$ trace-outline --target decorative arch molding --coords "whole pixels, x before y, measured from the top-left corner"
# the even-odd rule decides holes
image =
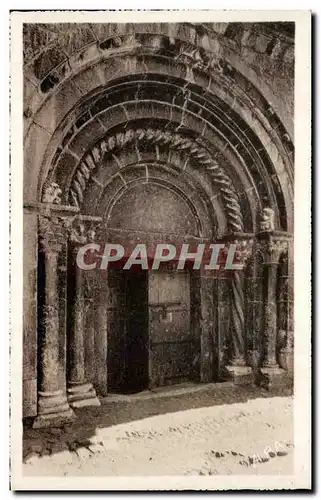
[[[250,92],[241,92],[239,87],[234,80],[219,73],[215,73],[209,82],[207,75],[200,74],[196,82],[192,82],[185,78],[185,72],[180,71],[180,66],[171,61],[155,60],[151,57],[149,61],[143,61],[135,55],[129,53],[128,57],[121,55],[117,58],[118,65],[115,69],[113,64],[107,65],[107,60],[100,60],[92,67],[86,68],[79,76],[80,81],[84,80],[86,87],[81,93],[73,91],[70,98],[76,106],[68,115],[65,108],[61,106],[59,94],[64,101],[64,94],[71,91],[70,85],[65,87],[63,83],[58,92],[51,95],[55,107],[56,125],[50,127],[46,121],[48,108],[50,103],[38,112],[33,121],[46,129],[50,133],[60,129],[59,141],[64,142],[71,132],[70,127],[88,121],[88,113],[93,114],[92,108],[100,109],[108,103],[108,107],[118,102],[113,95],[119,94],[123,100],[125,94],[130,93],[130,87],[136,91],[131,92],[132,97],[124,100],[145,99],[140,93],[140,87],[147,84],[154,85],[153,92],[166,96],[168,89],[160,89],[161,85],[174,87],[169,102],[187,106],[190,104],[198,106],[198,113],[203,114],[209,107],[209,112],[213,114],[216,108],[218,113],[226,114],[228,127],[243,120],[243,127],[241,126],[239,132],[243,132],[244,136],[252,131],[252,137],[259,136],[263,146],[268,152],[271,143],[275,144],[284,163],[288,165],[290,174],[293,158],[293,146],[288,139],[282,142],[281,137],[285,137],[286,133],[281,133],[282,124],[276,121],[275,113],[271,107],[265,108],[264,112],[260,111]],[[101,85],[103,78],[106,84]],[[273,154],[269,155],[274,158]]]
[[[280,251],[278,242],[289,241],[293,230],[293,176],[294,150],[291,137],[292,131],[293,36],[279,35],[272,28],[243,24],[127,24],[84,24],[68,27],[40,25],[34,29],[31,53],[24,54],[24,126],[25,148],[24,167],[25,239],[33,245],[34,267],[26,263],[27,304],[36,320],[27,325],[26,346],[37,340],[35,298],[45,297],[37,303],[40,321],[46,320],[43,330],[46,342],[38,341],[41,350],[38,361],[32,348],[35,413],[47,408],[47,398],[51,398],[53,411],[57,410],[54,394],[61,389],[64,399],[79,380],[60,372],[55,367],[77,366],[77,358],[84,361],[83,342],[88,322],[97,339],[105,338],[108,327],[108,276],[92,277],[69,280],[69,274],[77,274],[74,258],[79,245],[95,241],[119,243],[172,241],[175,245],[213,242],[234,243],[244,254],[245,268],[229,274],[215,274],[211,280],[201,272],[193,274],[194,297],[201,348],[201,382],[212,382],[215,362],[219,376],[229,374],[236,380],[238,372],[247,376],[248,364],[257,354],[258,364],[274,370],[277,321],[268,300],[277,289],[274,271]],[[97,348],[94,388],[107,392],[105,344],[94,341]],[[33,279],[38,265],[36,251],[40,235],[39,255],[44,256],[44,291]],[[287,288],[287,330],[292,326],[291,289]],[[53,343],[56,347],[54,371],[48,370],[47,360]],[[71,341],[72,360],[58,348],[67,339]],[[83,394],[85,400],[96,394],[90,386],[89,394]],[[84,298],[89,299],[91,311],[84,308]],[[88,283],[93,294],[86,298]],[[38,29],[48,37],[43,42]],[[289,270],[284,273],[284,283],[288,278]],[[37,395],[37,378],[41,384]],[[48,315],[49,305],[54,314]]]
[[[56,89],[63,80],[68,78],[83,66],[100,57],[106,57],[134,51],[141,53],[148,51],[159,56],[166,56],[189,65],[193,71],[202,69],[208,72],[212,69],[222,71],[225,67],[225,62],[240,74],[239,86],[252,94],[255,87],[252,82],[257,82],[256,66],[244,64],[237,64],[235,40],[240,49],[255,54],[258,46],[262,45],[262,39],[266,41],[265,47],[259,49],[260,59],[272,67],[276,63],[284,69],[285,73],[290,75],[294,56],[293,37],[274,32],[265,25],[261,27],[238,24],[200,24],[184,23],[147,25],[143,24],[127,24],[93,25],[86,23],[75,29],[71,26],[67,34],[57,26],[48,32],[46,25],[38,27],[39,33],[35,40],[29,39],[30,46],[37,45],[30,53],[25,53],[25,65],[29,83],[34,91],[30,90],[30,100],[33,93],[41,92],[44,97]],[[261,81],[262,93],[271,96],[271,89]],[[28,27],[26,27],[24,36],[28,39]]]
[[[239,173],[243,171],[251,178],[252,187],[258,190],[258,200],[263,199],[278,210],[285,211],[280,226],[285,230],[293,224],[290,218],[292,201],[289,185],[291,178],[289,167],[290,157],[278,142],[277,127],[273,128],[266,118],[260,121],[255,116],[255,110],[249,114],[249,105],[242,102],[236,94],[228,96],[227,83],[219,90],[219,82],[215,83],[217,92],[222,94],[220,98],[214,97],[213,92],[204,91],[205,80],[197,84],[186,81],[179,79],[175,84],[170,82],[173,77],[168,77],[169,83],[159,81],[159,64],[156,73],[143,75],[142,82],[146,85],[152,85],[162,93],[162,85],[173,88],[166,101],[166,92],[163,92],[163,100],[153,104],[163,108],[163,116],[159,113],[159,119],[181,123],[182,129],[189,128],[213,149],[216,145],[213,139],[213,133],[219,134],[223,143],[221,148],[223,157],[230,149],[234,156],[238,156],[241,167],[237,169]],[[108,109],[104,108],[118,86],[116,82],[113,86],[93,95],[89,92],[86,100],[81,103],[59,123],[59,127],[42,142],[36,148],[46,148],[42,155],[43,160],[42,173],[39,177],[41,184],[46,180],[50,166],[54,166],[57,159],[71,144],[75,137],[85,132],[85,128],[95,120],[101,124],[100,136],[106,133],[110,119],[114,119],[117,105],[113,103]],[[121,121],[125,125],[127,119],[132,120],[139,103],[143,104],[142,95],[139,101],[127,101],[119,102],[118,107],[123,111]],[[120,82],[118,90],[126,95],[130,85],[134,88],[138,81],[130,79],[127,73],[126,81]],[[145,99],[144,103],[148,109],[144,118],[153,117],[153,105],[150,99]],[[152,64],[145,63],[147,70],[153,71]],[[37,151],[30,166],[34,170],[34,158],[40,156]],[[39,134],[39,127],[35,124],[34,134]],[[271,129],[261,134],[264,121],[264,127]],[[240,122],[240,110],[243,109],[243,117]],[[76,155],[82,155],[83,151],[76,151]],[[104,117],[106,113],[110,115],[108,119]],[[194,126],[190,120],[196,120]],[[221,99],[225,94],[225,102]],[[283,193],[287,201],[282,199]],[[252,120],[249,126],[250,114]],[[276,197],[282,198],[277,202]],[[256,132],[258,126],[262,128]]]
[[[97,165],[102,162],[104,154],[110,154],[117,161],[116,155],[117,151],[131,144],[138,146],[141,144],[150,144],[154,146],[168,146],[171,150],[185,153],[193,161],[208,172],[219,189],[227,216],[229,232],[242,232],[244,228],[243,225],[243,219],[237,193],[230,179],[216,161],[210,156],[208,152],[197,143],[186,137],[159,129],[148,129],[129,129],[125,133],[121,132],[103,139],[85,156],[76,169],[68,192],[68,200],[72,206],[79,207],[83,200],[83,193],[86,188],[87,181],[89,180],[93,172],[97,169]]]
[[[180,114],[180,122],[185,128],[190,117],[198,118],[200,123],[196,128],[188,124],[202,139],[213,145],[213,139],[207,137],[207,129],[215,129],[225,143],[222,149],[231,149],[242,165],[238,172],[252,170],[246,174],[253,178],[252,183],[259,192],[258,198],[276,208],[277,216],[280,220],[280,228],[287,229],[292,227],[291,214],[292,205],[291,190],[288,185],[292,178],[291,169],[291,147],[287,150],[279,136],[280,124],[273,121],[274,114],[271,108],[265,109],[265,114],[256,110],[249,92],[241,96],[233,76],[215,71],[210,78],[196,68],[194,81],[186,80],[186,72],[182,71],[181,63],[173,65],[173,60],[153,53],[149,60],[134,52],[134,54],[121,53],[117,55],[119,60],[127,57],[135,59],[135,73],[139,72],[147,84],[151,79],[155,87],[162,93],[161,83],[158,75],[163,72],[169,81],[176,78],[176,83],[170,83],[175,89],[168,94],[168,99],[164,98],[158,104],[164,108],[164,115],[168,121],[175,120],[175,115]],[[100,59],[96,64],[85,69],[88,73],[85,79],[86,88],[80,92],[86,99],[80,99],[79,93],[75,92],[76,107],[64,117],[58,118],[58,126],[51,133],[48,129],[49,137],[37,146],[37,152],[29,163],[34,172],[34,157],[42,157],[43,161],[42,173],[39,177],[41,184],[46,180],[50,166],[54,165],[60,153],[70,146],[69,139],[83,132],[86,125],[94,119],[103,122],[102,101],[111,99],[119,78],[113,81],[111,88],[100,88],[99,92],[107,92],[107,96],[97,96],[97,77],[106,79],[106,73],[100,65],[108,64],[107,59]],[[130,85],[136,86],[136,77],[128,75],[129,67],[121,63],[120,70],[116,70],[117,77],[123,72],[123,97],[127,93]],[[34,139],[29,138],[34,144],[39,133],[39,126],[43,127],[47,114],[45,106],[37,115],[34,122]],[[117,105],[123,110],[122,122],[125,124],[135,101],[128,101],[126,99]],[[150,97],[144,100],[149,110],[150,117],[154,116]],[[57,87],[57,92],[64,94],[63,83]],[[106,131],[106,121],[102,126],[101,135]],[[50,95],[56,105],[55,91]],[[111,111],[116,109],[115,104],[106,108]],[[96,106],[100,113],[94,115],[93,109]],[[45,148],[41,155],[37,153],[39,149]],[[136,103],[143,102],[142,95]],[[63,108],[58,106],[58,114]],[[112,73],[112,66],[107,72]]]
[[[237,147],[236,136],[233,146],[220,131],[213,129],[213,125],[199,115],[187,110],[182,106],[171,105],[167,103],[149,100],[127,103],[120,103],[109,109],[104,109],[97,115],[91,116],[87,122],[63,144],[64,149],[58,147],[55,158],[51,165],[54,170],[61,161],[61,168],[65,175],[67,164],[70,173],[72,172],[73,166],[79,162],[81,157],[84,153],[83,144],[87,147],[88,137],[90,137],[93,143],[99,141],[101,136],[105,136],[107,128],[126,128],[130,122],[142,120],[160,120],[164,128],[168,127],[173,130],[180,129],[182,133],[189,135],[193,134],[198,142],[204,143],[211,150],[213,155],[226,163],[226,167],[239,185],[247,186],[243,196],[247,196],[252,189],[251,195],[258,190],[257,200],[268,199],[271,206],[276,206],[276,201],[273,194],[273,184],[271,180],[272,172],[264,174],[264,166],[260,167],[252,161],[247,163],[242,155],[241,147]],[[284,204],[281,199],[281,209],[284,209]],[[249,153],[244,152],[248,161]],[[282,188],[289,185],[283,182]],[[278,193],[283,192],[280,186]],[[238,180],[240,174],[243,179]]]
[[[66,131],[66,120],[71,118],[72,122],[82,121],[85,117],[80,115],[86,114],[86,106],[80,104],[83,99],[94,101],[102,90],[102,81],[108,92],[113,85],[112,81],[124,79],[130,80],[140,75],[145,80],[159,75],[167,80],[173,78],[180,79],[178,94],[183,94],[186,102],[186,93],[191,93],[195,87],[194,95],[201,95],[207,107],[211,100],[218,101],[219,110],[228,116],[229,123],[236,119],[243,119],[248,131],[253,130],[267,150],[274,144],[283,161],[287,163],[287,169],[291,176],[291,166],[293,162],[293,146],[271,106],[266,103],[264,110],[260,110],[253,93],[247,86],[242,91],[232,75],[225,75],[218,72],[214,73],[210,79],[206,73],[200,73],[195,81],[190,81],[186,76],[186,71],[182,71],[181,65],[171,59],[155,58],[153,55],[146,61],[137,55],[120,53],[113,63],[107,59],[98,59],[89,67],[82,68],[82,72],[73,75],[70,81],[62,82],[56,90],[48,96],[48,102],[44,102],[36,111],[27,110],[25,114],[30,117],[26,124],[26,140],[34,123],[38,125],[51,134],[59,127]],[[48,124],[48,112],[53,105],[56,118],[56,125]],[[74,110],[67,119],[65,103],[68,94],[68,104],[75,104],[76,116]],[[275,151],[270,153],[271,157],[275,157]],[[59,141],[63,140],[61,133]]]
[[[187,105],[151,99],[143,100],[130,100],[104,107],[95,113],[87,113],[86,119],[82,119],[80,129],[73,130],[62,139],[52,158],[51,167],[55,169],[60,161],[63,166],[69,155],[68,165],[75,164],[75,158],[81,158],[88,147],[88,137],[90,137],[92,146],[109,130],[121,128],[126,129],[131,122],[148,121],[159,121],[158,126],[175,131],[179,130],[188,136],[193,135],[195,139],[203,143],[215,155],[226,159],[226,164],[231,176],[238,180],[234,181],[240,184],[246,184],[245,177],[248,178],[248,188],[256,185],[261,199],[269,199],[271,204],[276,205],[273,184],[271,180],[272,175],[275,183],[279,182],[272,164],[264,153],[264,149],[260,143],[253,145],[245,145],[238,135],[222,130],[222,125],[216,124],[214,115],[202,116],[198,109],[190,110]],[[277,191],[282,192],[281,187]]]

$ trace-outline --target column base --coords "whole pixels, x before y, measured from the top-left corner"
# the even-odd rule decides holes
[[[260,385],[268,390],[274,387],[278,387],[288,385],[288,381],[286,376],[286,372],[276,364],[272,366],[262,366],[260,372]]]
[[[244,385],[253,384],[254,382],[254,376],[252,368],[248,366],[243,366],[229,365],[224,368],[229,379],[233,381],[235,384]]]
[[[87,406],[100,406],[101,404],[97,397],[96,392],[92,384],[88,383],[81,384],[77,384],[68,386],[67,394],[68,402],[72,408],[79,408]]]
[[[39,399],[38,400],[38,414],[33,423],[33,428],[59,427],[76,419],[76,415],[70,407],[65,396],[62,392],[58,391],[56,392],[48,393],[38,392]]]
[[[294,359],[293,350],[292,348],[288,348],[284,347],[286,348],[281,349],[278,356],[278,361],[281,368],[290,373],[293,373],[294,369]]]

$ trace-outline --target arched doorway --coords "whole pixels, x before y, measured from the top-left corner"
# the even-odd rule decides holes
[[[144,270],[139,265],[123,271],[123,262],[118,262],[109,269],[107,280],[108,297],[107,328],[107,392],[132,392],[160,386],[200,380],[200,342],[199,305],[196,301],[197,289],[196,271],[190,265],[178,272],[174,263],[162,264],[158,270],[152,268],[155,240],[165,244],[174,244],[179,257],[179,248],[187,241],[199,241],[202,234],[212,235],[212,227],[210,223],[212,216],[209,206],[202,207],[201,199],[206,197],[201,186],[188,180],[178,181],[171,168],[146,161],[144,165],[136,165],[136,179],[132,180],[134,167],[131,167],[131,182],[125,185],[124,189],[115,191],[115,198],[109,193],[107,210],[100,208],[107,234],[117,233],[117,240],[129,254],[136,242],[142,242],[147,248],[149,268]],[[193,188],[193,200],[188,196]]]
[[[269,343],[267,369],[275,368],[275,336],[277,325],[273,314],[269,314],[268,302],[275,291],[275,270],[284,241],[290,240],[293,229],[293,144],[281,118],[272,106],[279,101],[274,94],[271,103],[261,78],[253,79],[253,69],[245,61],[238,65],[225,49],[220,36],[211,44],[213,33],[205,26],[183,25],[152,25],[148,34],[144,25],[116,26],[80,26],[79,52],[66,63],[54,57],[44,61],[55,66],[41,70],[42,64],[27,63],[28,106],[26,110],[25,207],[26,227],[33,227],[40,239],[39,252],[45,253],[46,282],[54,291],[43,305],[47,322],[40,336],[39,349],[26,350],[26,358],[33,371],[27,378],[39,414],[68,412],[69,405],[95,400],[95,393],[105,395],[108,391],[108,339],[113,329],[108,323],[109,284],[113,278],[105,273],[88,272],[83,276],[73,269],[75,286],[69,299],[66,275],[72,266],[65,256],[95,233],[100,242],[172,242],[219,241],[246,243],[255,240],[255,246],[263,248],[268,287],[264,307],[258,308],[267,319],[259,333],[253,316],[249,297],[255,297],[255,290],[248,294],[243,272],[227,276],[218,274],[210,280],[194,273],[178,278],[185,282],[179,289],[190,289],[190,298],[174,297],[172,302],[193,303],[188,323],[198,330],[199,354],[178,356],[199,367],[195,371],[201,382],[219,380],[225,366],[232,366],[231,374],[247,371],[250,356],[246,339],[255,331],[264,345]],[[165,274],[154,278],[143,276],[126,284],[128,291],[145,282],[139,304],[147,303],[141,316],[150,321],[149,290],[152,282],[157,291],[157,280],[165,280]],[[165,369],[159,369],[156,384],[170,383],[180,373],[169,377]],[[34,317],[27,325],[25,338],[34,338],[36,329]],[[159,322],[166,328],[166,322],[175,311],[164,311],[162,306]],[[143,327],[136,314],[129,330],[134,331]],[[127,310],[138,310],[136,300],[128,300]],[[249,289],[259,279],[254,270]],[[154,316],[158,314],[156,300],[151,302]],[[97,30],[95,40],[87,44],[93,30]],[[58,391],[61,397],[59,401],[49,395]],[[146,370],[139,387],[146,386]],[[273,211],[266,219],[265,208]],[[128,292],[128,299],[137,296]],[[126,378],[133,378],[129,369]],[[34,309],[38,306],[28,298]],[[122,316],[119,304],[117,316]],[[125,357],[130,358],[130,348]]]

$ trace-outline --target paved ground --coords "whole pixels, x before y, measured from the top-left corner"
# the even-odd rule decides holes
[[[187,475],[246,474],[291,474],[293,454],[292,423],[292,398],[288,390],[271,393],[258,389],[243,389],[225,385],[221,387],[211,384],[207,386],[189,387],[156,394],[151,393],[134,396],[106,397],[100,408],[88,408],[77,411],[78,420],[73,425],[58,429],[36,431],[26,427],[24,434],[24,474],[29,475],[79,476],[138,475]]]

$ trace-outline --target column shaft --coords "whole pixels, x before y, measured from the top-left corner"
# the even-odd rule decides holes
[[[230,313],[231,317],[230,328],[229,357],[228,363],[225,369],[228,375],[235,383],[242,384],[248,384],[254,382],[252,368],[247,365],[246,350],[245,315],[245,308],[244,287],[245,283],[244,276],[244,270],[247,261],[252,253],[253,241],[251,235],[240,234],[237,238],[234,234],[234,238],[229,242],[236,246],[236,252],[234,256],[234,263],[242,267],[230,268]]]
[[[245,333],[244,328],[245,324],[244,315],[244,279],[242,271],[234,271],[232,275],[231,284],[231,351],[230,364],[236,366],[246,366],[245,337]]]
[[[213,381],[213,347],[214,325],[214,280],[212,276],[200,275],[200,304],[201,312],[200,316],[201,322],[201,352],[200,375],[201,382],[206,383]]]
[[[93,406],[99,406],[100,404],[93,386],[86,380],[85,371],[85,357],[84,346],[85,324],[84,281],[83,270],[75,263],[78,247],[73,247],[73,257],[74,285],[72,307],[72,323],[69,334],[68,351],[68,401],[72,407]]]
[[[67,401],[65,389],[62,385],[59,374],[59,367],[61,362],[59,348],[60,343],[59,334],[59,301],[58,278],[58,253],[61,248],[55,240],[50,248],[50,242],[46,241],[46,244],[40,248],[43,256],[43,272],[44,283],[42,311],[42,319],[40,327],[39,388],[38,397],[38,414],[34,422],[34,427],[36,428],[62,424],[73,419],[75,416]]]
[[[276,359],[277,326],[276,290],[278,263],[272,262],[265,264],[266,285],[264,307],[264,345],[263,347],[264,351],[263,366],[272,368],[278,366]]]
[[[277,294],[278,272],[281,255],[287,250],[288,244],[288,240],[287,235],[274,231],[260,233],[259,237],[262,255],[264,259],[264,272],[263,281],[264,285],[263,324],[263,359],[262,366],[260,370],[261,374],[260,383],[268,389],[276,384],[280,385],[285,383],[284,374],[284,370],[280,368],[277,359],[278,321],[277,312]]]

